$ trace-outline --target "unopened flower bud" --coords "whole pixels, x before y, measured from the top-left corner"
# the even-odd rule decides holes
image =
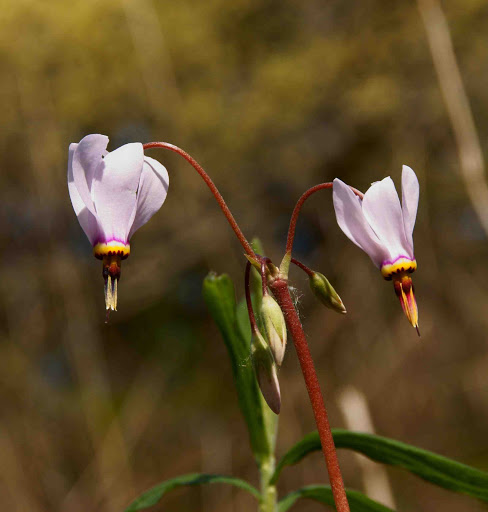
[[[254,369],[261,392],[266,402],[270,408],[275,414],[279,414],[281,405],[281,397],[279,384],[277,374],[277,366],[270,349],[259,330],[253,336],[251,343],[251,354]]]
[[[287,337],[287,333],[285,321],[282,311],[277,302],[269,295],[265,295],[262,300],[261,314],[266,337],[277,365],[281,366],[283,360],[286,347]]]
[[[316,297],[327,307],[336,311],[337,312],[345,314],[346,310],[344,305],[340,297],[327,279],[322,273],[314,272],[312,276],[309,277],[309,283],[312,290]]]

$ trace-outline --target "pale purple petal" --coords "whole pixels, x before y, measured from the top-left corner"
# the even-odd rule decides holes
[[[415,224],[419,199],[419,183],[415,173],[410,167],[404,165],[402,169],[402,209],[404,226],[407,243],[411,253],[410,255],[413,257],[413,231]]]
[[[138,188],[144,159],[142,143],[131,143],[123,146],[108,154],[104,157],[103,162],[97,169],[93,184],[93,197],[101,229],[104,242],[115,240],[125,243],[128,239],[131,218],[137,199],[136,195]]]
[[[69,193],[74,210],[81,226],[90,241],[94,246],[98,238],[98,223],[96,217],[90,212],[81,198],[74,181],[72,166],[73,156],[78,144],[72,143],[69,147],[68,170],[68,185]]]
[[[389,257],[388,251],[384,248],[367,222],[362,212],[361,201],[344,182],[336,178],[333,183],[333,200],[337,221],[340,227],[349,239],[366,252],[377,266],[380,267],[383,261]]]
[[[106,153],[106,149],[109,140],[107,136],[96,134],[91,134],[84,137],[80,142],[75,149],[72,162],[73,177],[79,194],[86,207],[96,216],[96,210],[93,199],[93,181],[98,168],[102,162],[102,158]]]
[[[399,198],[394,185],[389,176],[381,181],[373,183],[364,196],[362,205],[362,209],[364,216],[384,247],[388,249],[389,253],[389,259],[393,260],[400,256],[406,256],[412,258],[413,255],[406,240],[402,211]]]
[[[134,220],[129,233],[129,240],[138,228],[143,225],[160,209],[166,198],[169,184],[169,176],[165,167],[158,161],[149,157],[144,157],[144,162],[137,197],[137,201],[134,212]]]

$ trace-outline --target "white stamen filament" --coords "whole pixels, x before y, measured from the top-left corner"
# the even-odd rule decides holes
[[[112,278],[109,274],[105,286],[105,298],[106,310],[117,310],[117,278],[112,279]]]
[[[113,299],[112,298],[112,282],[111,277],[112,276],[108,275],[106,284],[105,285],[105,297],[106,309],[113,309],[111,307]]]

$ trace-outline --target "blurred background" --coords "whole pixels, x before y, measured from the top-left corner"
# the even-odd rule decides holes
[[[202,279],[211,270],[232,275],[239,297],[243,294],[244,253],[204,183],[184,160],[160,149],[147,152],[170,170],[170,193],[160,212],[134,236],[119,287],[119,309],[105,326],[102,270],[71,208],[66,181],[68,146],[90,132],[108,134],[112,150],[126,142],[164,140],[190,151],[215,180],[247,237],[259,236],[270,258],[281,261],[289,218],[296,200],[307,187],[338,177],[364,191],[370,183],[391,174],[399,187],[402,163],[416,170],[422,189],[415,239],[418,268],[414,278],[420,311],[420,341],[403,315],[391,283],[385,282],[366,256],[345,237],[336,224],[328,190],[309,199],[299,220],[294,256],[327,275],[343,299],[349,313],[343,317],[321,307],[309,293],[307,278],[298,269],[291,272],[298,306],[322,382],[333,426],[355,428],[365,423],[376,432],[488,470],[488,322],[486,202],[483,156],[488,142],[488,2],[481,0],[445,0],[440,11],[437,1],[385,2],[378,0],[233,0],[181,1],[129,0],[1,0],[0,7],[0,161],[1,171],[0,232],[0,505],[11,512],[120,512],[136,495],[165,478],[196,471],[231,473],[257,484],[257,473],[238,406],[226,350],[201,296]],[[399,470],[388,469],[384,483],[398,511],[486,511],[476,500],[439,489]],[[290,343],[280,377],[283,401],[277,450],[279,456],[315,426],[293,347]],[[210,486],[173,492],[153,510],[236,512],[255,510],[253,500],[242,491]],[[284,472],[279,488],[280,496],[304,484],[327,482],[320,452]],[[364,491],[367,468],[349,452],[339,452],[347,486]],[[321,505],[303,501],[294,508],[309,512],[323,510]],[[452,54],[451,41],[469,102],[463,95]]]

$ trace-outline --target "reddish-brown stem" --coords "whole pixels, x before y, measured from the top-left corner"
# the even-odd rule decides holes
[[[329,478],[337,512],[350,512],[339,464],[326,409],[312,358],[303,329],[288,289],[288,282],[279,278],[270,283],[270,287],[284,314],[287,327],[293,339],[311,403],[315,418],[327,467]]]
[[[246,301],[251,328],[252,333],[255,334],[258,330],[254,313],[252,304],[250,286],[250,277],[251,263],[248,261],[246,265],[245,274],[245,293]]]
[[[297,266],[305,272],[306,272],[309,277],[314,277],[312,276],[316,273],[315,272],[298,260],[294,258],[291,258],[291,263],[295,264]]]
[[[262,289],[262,293],[263,297],[267,295],[268,295],[267,278],[267,268],[266,268],[268,263],[271,263],[271,259],[264,257],[262,258],[261,259],[261,271]]]
[[[250,244],[239,227],[225,201],[213,181],[200,164],[189,154],[180,148],[172,144],[164,142],[150,142],[143,145],[144,150],[152,148],[163,148],[177,153],[190,163],[199,174],[205,182],[214,196],[222,210],[232,228],[244,249],[247,254],[253,258],[257,257],[256,256]]]
[[[301,209],[304,203],[311,195],[320,190],[333,188],[333,182],[328,182],[326,183],[322,183],[312,187],[302,194],[302,195],[297,202],[291,216],[287,238],[286,251],[287,254],[292,252],[294,238],[296,227],[297,220]],[[356,189],[352,187],[350,187],[353,192],[362,199],[363,197],[363,193]]]

